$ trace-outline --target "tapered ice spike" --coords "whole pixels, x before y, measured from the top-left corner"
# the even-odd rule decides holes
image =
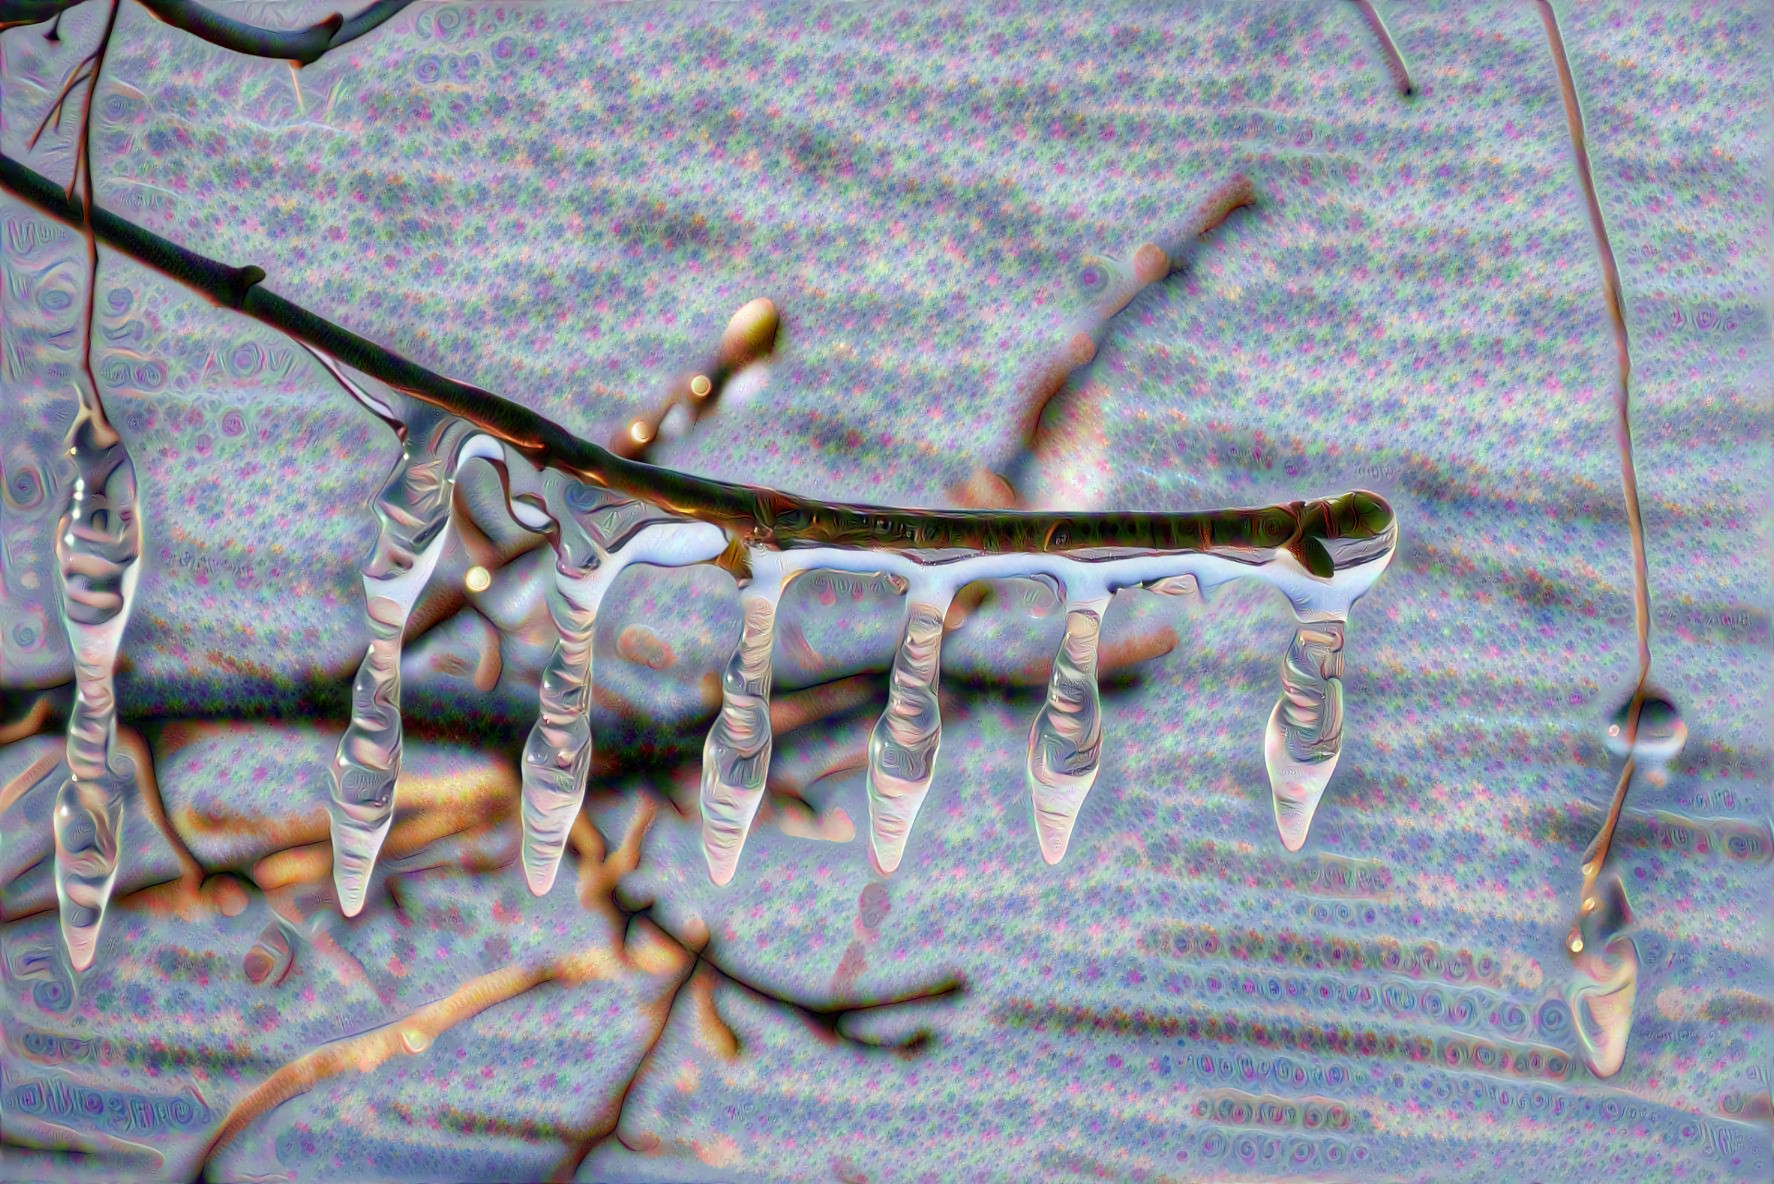
[[[1027,756],[1027,771],[1036,830],[1045,862],[1056,865],[1065,855],[1076,819],[1100,769],[1101,703],[1097,672],[1102,616],[1109,602],[1108,595],[1068,603],[1064,636],[1053,664],[1046,700],[1031,726]]]
[[[1339,757],[1343,716],[1342,684],[1344,620],[1330,619],[1299,624],[1281,668],[1283,692],[1266,726],[1264,755],[1272,790],[1275,817],[1282,844],[1291,852],[1303,848],[1316,809]]]
[[[892,668],[887,707],[872,732],[869,743],[866,782],[870,821],[870,858],[881,874],[891,874],[900,864],[911,829],[930,786],[941,738],[941,722],[937,691],[944,618],[953,594],[953,587],[912,586],[904,635]]]
[[[1632,925],[1632,912],[1619,876],[1609,875],[1582,904],[1579,922],[1566,940],[1574,971],[1566,993],[1582,1057],[1595,1076],[1606,1079],[1619,1071],[1624,1062],[1635,1006],[1639,962],[1635,943],[1625,931]]]
[[[754,582],[744,595],[742,633],[722,677],[722,707],[705,741],[700,797],[703,849],[713,883],[724,886],[731,881],[751,825],[763,797],[773,745],[769,708],[774,620],[782,583],[774,571],[754,567]]]
[[[403,746],[400,710],[400,650],[406,620],[446,546],[456,468],[463,446],[475,432],[471,425],[425,405],[417,405],[407,426],[400,458],[373,506],[381,525],[374,555],[362,574],[371,642],[354,681],[351,718],[331,768],[333,784],[330,825],[335,886],[342,914],[350,917],[360,912],[376,859],[391,824]]]
[[[591,738],[588,711],[591,686],[596,612],[614,573],[605,568],[594,569],[590,576],[575,580],[557,567],[557,582],[548,590],[548,604],[559,636],[541,677],[539,718],[527,738],[522,765],[522,859],[527,885],[534,895],[543,896],[552,888],[570,828],[583,800],[591,752]]]
[[[526,882],[533,895],[544,896],[553,886],[571,827],[583,802],[593,746],[589,720],[596,618],[603,599],[625,566],[639,561],[672,564],[704,560],[718,554],[725,541],[719,530],[707,524],[676,522],[646,524],[629,534],[622,533],[634,518],[635,503],[618,495],[595,489],[551,471],[540,476],[556,556],[555,579],[547,597],[558,637],[541,679],[539,716],[527,739],[522,766],[522,860]],[[508,458],[512,471],[524,461]]]
[[[76,473],[68,509],[58,522],[55,547],[62,619],[74,658],[76,693],[67,728],[66,759],[71,774],[58,791],[53,821],[55,840],[54,874],[62,935],[74,971],[90,967],[117,873],[125,799],[134,781],[134,764],[116,749],[115,665],[140,573],[142,527],[134,465],[120,437],[108,424],[98,400],[79,390],[80,410],[66,440]]]
[[[64,782],[57,794],[54,820],[56,885],[62,935],[74,970],[85,970],[94,959],[100,929],[117,876],[124,800],[116,781],[83,782],[71,778]]]

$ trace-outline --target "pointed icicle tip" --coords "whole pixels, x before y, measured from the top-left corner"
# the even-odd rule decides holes
[[[1305,844],[1315,812],[1337,764],[1337,756],[1314,762],[1301,762],[1289,753],[1281,720],[1283,703],[1278,703],[1272,713],[1265,732],[1265,762],[1271,785],[1275,820],[1283,846],[1290,852],[1299,852]]]
[[[1051,866],[1058,865],[1063,859],[1068,849],[1072,826],[1069,822],[1054,820],[1050,821],[1037,817],[1037,824],[1041,851],[1044,861]]]
[[[532,895],[539,898],[544,897],[551,891],[557,877],[559,861],[546,866],[533,866],[527,862],[524,869],[527,886]]]

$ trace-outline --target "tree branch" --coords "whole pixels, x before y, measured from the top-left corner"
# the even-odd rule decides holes
[[[189,0],[137,0],[159,20],[210,43],[244,55],[293,61],[300,65],[310,64],[328,52],[377,28],[410,4],[413,0],[377,0],[348,20],[337,12],[305,30],[280,30],[264,28],[226,17]],[[47,21],[85,0],[0,0],[0,29]]]
[[[995,554],[1062,553],[1087,548],[1141,548],[1183,553],[1241,553],[1252,548],[1290,550],[1313,575],[1327,578],[1334,573],[1325,540],[1377,538],[1393,525],[1393,513],[1385,500],[1366,491],[1263,508],[1180,513],[1057,514],[951,510],[922,510],[817,501],[770,489],[706,479],[617,456],[527,408],[465,382],[437,374],[262,287],[266,272],[256,266],[232,267],[180,246],[101,208],[92,219],[98,239],[233,310],[244,313],[373,377],[462,418],[519,450],[534,464],[557,467],[589,482],[716,525],[749,544],[771,546],[817,545],[893,551],[961,548]],[[0,154],[0,187],[67,225],[81,227],[85,207],[51,180]]]

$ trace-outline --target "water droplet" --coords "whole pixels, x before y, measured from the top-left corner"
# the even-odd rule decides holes
[[[1633,759],[1653,768],[1667,764],[1682,752],[1688,736],[1688,729],[1678,709],[1666,695],[1657,689],[1646,687],[1631,750]],[[1610,716],[1604,744],[1613,757],[1625,758],[1628,754],[1626,735],[1629,730],[1631,702],[1630,695]]]

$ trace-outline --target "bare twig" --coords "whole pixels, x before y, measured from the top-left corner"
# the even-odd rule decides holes
[[[59,132],[61,122],[61,117],[67,99],[75,86],[80,82],[92,77],[89,67],[93,64],[94,55],[90,54],[71,71],[60,92],[27,142],[28,147],[35,148],[41,136],[48,128],[52,119]]]
[[[1647,553],[1637,488],[1630,415],[1631,360],[1620,280],[1588,157],[1582,115],[1575,84],[1554,13],[1548,0],[1538,0],[1538,7],[1558,74],[1578,176],[1596,239],[1603,276],[1603,299],[1615,335],[1618,369],[1615,428],[1620,455],[1622,485],[1633,556],[1634,602],[1639,667],[1625,722],[1623,741],[1627,754],[1604,824],[1584,856],[1578,918],[1594,907],[1595,886],[1608,856],[1636,766],[1633,754],[1651,668],[1649,582]],[[1574,923],[1567,941],[1570,953],[1577,956],[1583,948],[1578,925]]]
[[[1415,88],[1402,55],[1378,11],[1370,0],[1353,0],[1379,43],[1400,94],[1407,97],[1415,94]]]
[[[307,29],[293,30],[266,29],[219,14],[189,0],[138,0],[144,7],[160,21],[217,46],[248,56],[289,60],[300,65],[310,64],[326,53],[370,32],[404,9],[413,0],[377,0],[348,20],[336,12]],[[0,0],[0,30],[54,19],[84,0]]]

